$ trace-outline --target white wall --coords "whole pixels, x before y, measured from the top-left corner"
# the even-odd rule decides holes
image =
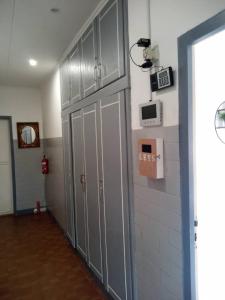
[[[8,115],[6,116],[12,116],[13,126],[13,138],[17,140],[17,135],[16,122],[39,122],[40,138],[44,137],[43,136],[42,115],[41,101],[41,97],[40,90],[35,88],[19,87],[4,86],[0,86],[0,116]]]
[[[225,4],[224,0],[217,0],[213,1],[209,0],[168,0],[162,1],[154,0],[128,0],[129,6],[129,28],[130,44],[136,42],[138,38],[148,36],[148,32],[150,27],[151,33],[152,45],[158,44],[160,53],[160,65],[173,67],[176,73],[176,83],[175,87],[158,93],[153,93],[153,99],[159,99],[163,101],[164,109],[164,126],[172,126],[178,124],[178,92],[177,73],[178,67],[177,44],[177,38],[181,35],[222,10],[225,9]],[[150,97],[149,76],[131,64],[131,90],[132,112],[132,128],[139,128],[138,105],[139,103],[148,101]],[[150,25],[148,28],[148,3],[150,1]],[[134,57],[138,60],[139,55],[134,53]],[[140,48],[138,53],[141,53]]]
[[[35,205],[35,201],[40,200],[42,206],[45,206],[44,177],[40,171],[40,164],[43,151],[43,142],[40,148],[18,149],[17,138],[17,133],[16,122],[39,122],[40,138],[43,138],[42,109],[41,93],[39,89],[23,87],[0,86],[0,116],[12,116],[13,127],[14,149],[15,168],[16,180],[16,206],[17,210],[33,209]]]
[[[44,133],[44,138],[51,138],[62,137],[61,114],[61,107],[60,84],[60,74],[58,68],[50,77],[41,88],[42,98],[43,121]]]
[[[180,181],[179,176],[180,172],[178,126],[179,118],[177,70],[178,72],[177,38],[186,32],[225,8],[225,0],[188,0],[128,0],[129,10],[129,32],[130,46],[141,37],[151,37],[152,45],[158,44],[160,55],[160,65],[174,67],[176,83],[174,87],[165,90],[151,95],[149,73],[144,73],[130,62],[131,84],[132,128],[140,130],[138,104],[146,102],[152,97],[163,101],[164,120],[163,127],[133,131],[134,191],[135,252],[134,257],[137,300],[159,299],[164,300],[183,300],[183,281],[182,221],[181,214]],[[161,181],[152,181],[138,175],[137,152],[137,140],[144,137],[163,137],[165,153],[165,179]],[[143,61],[141,48],[134,48],[133,56],[138,63]]]
[[[129,42],[131,47],[140,37],[146,38],[150,38],[150,27],[149,4],[149,0],[128,0],[128,10],[129,32]],[[139,128],[139,117],[138,104],[149,101],[151,96],[150,91],[149,73],[147,72],[145,73],[131,62],[130,64],[131,86],[131,92],[132,114],[132,129]],[[132,55],[136,62],[140,63],[143,62],[143,48],[134,47],[132,51]]]

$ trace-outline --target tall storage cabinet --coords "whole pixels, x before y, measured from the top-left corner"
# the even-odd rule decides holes
[[[130,192],[129,186],[128,139],[129,131],[127,119],[130,110],[128,96],[129,80],[126,59],[126,47],[124,13],[124,0],[109,0],[107,3],[81,36],[79,41],[70,53],[61,68],[62,107],[65,172],[65,177],[67,220],[67,234],[71,242],[86,262],[89,267],[104,286],[114,300],[133,300],[132,281],[130,214],[129,198]]]

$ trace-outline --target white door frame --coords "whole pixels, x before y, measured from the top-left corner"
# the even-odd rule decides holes
[[[179,72],[179,128],[180,150],[180,161],[181,165],[180,169],[181,181],[182,218],[183,242],[183,264],[184,300],[196,300],[195,248],[195,230],[194,207],[193,172],[193,138],[192,134],[193,130],[193,107],[192,90],[193,92],[192,73],[193,64],[192,55],[192,48],[193,44],[224,29],[225,27],[225,10],[194,28],[178,38],[178,50]]]
[[[11,160],[12,178],[13,196],[13,212],[15,215],[16,211],[16,185],[15,170],[15,166],[14,151],[13,138],[12,121],[12,117],[10,116],[0,116],[0,120],[7,120],[9,125],[10,139],[11,156]]]

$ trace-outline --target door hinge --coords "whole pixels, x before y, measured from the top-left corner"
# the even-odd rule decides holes
[[[197,242],[197,233],[195,233],[194,238],[195,242]]]
[[[194,220],[194,226],[195,228],[198,227],[198,220],[196,220],[198,219]],[[195,232],[194,235],[194,240],[196,244],[197,241],[197,232]]]

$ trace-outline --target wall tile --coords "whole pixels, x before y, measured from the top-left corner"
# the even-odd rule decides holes
[[[182,281],[183,271],[183,267],[181,227],[181,210],[180,187],[179,137],[178,125],[172,127],[166,127],[146,128],[133,131],[133,153],[134,183],[134,208],[135,230],[135,268],[137,276],[137,299],[140,300],[182,300],[183,285]],[[139,138],[156,138],[160,137],[164,139],[164,158],[165,178],[160,180],[153,180],[139,175],[138,170],[138,149],[137,144]]]

